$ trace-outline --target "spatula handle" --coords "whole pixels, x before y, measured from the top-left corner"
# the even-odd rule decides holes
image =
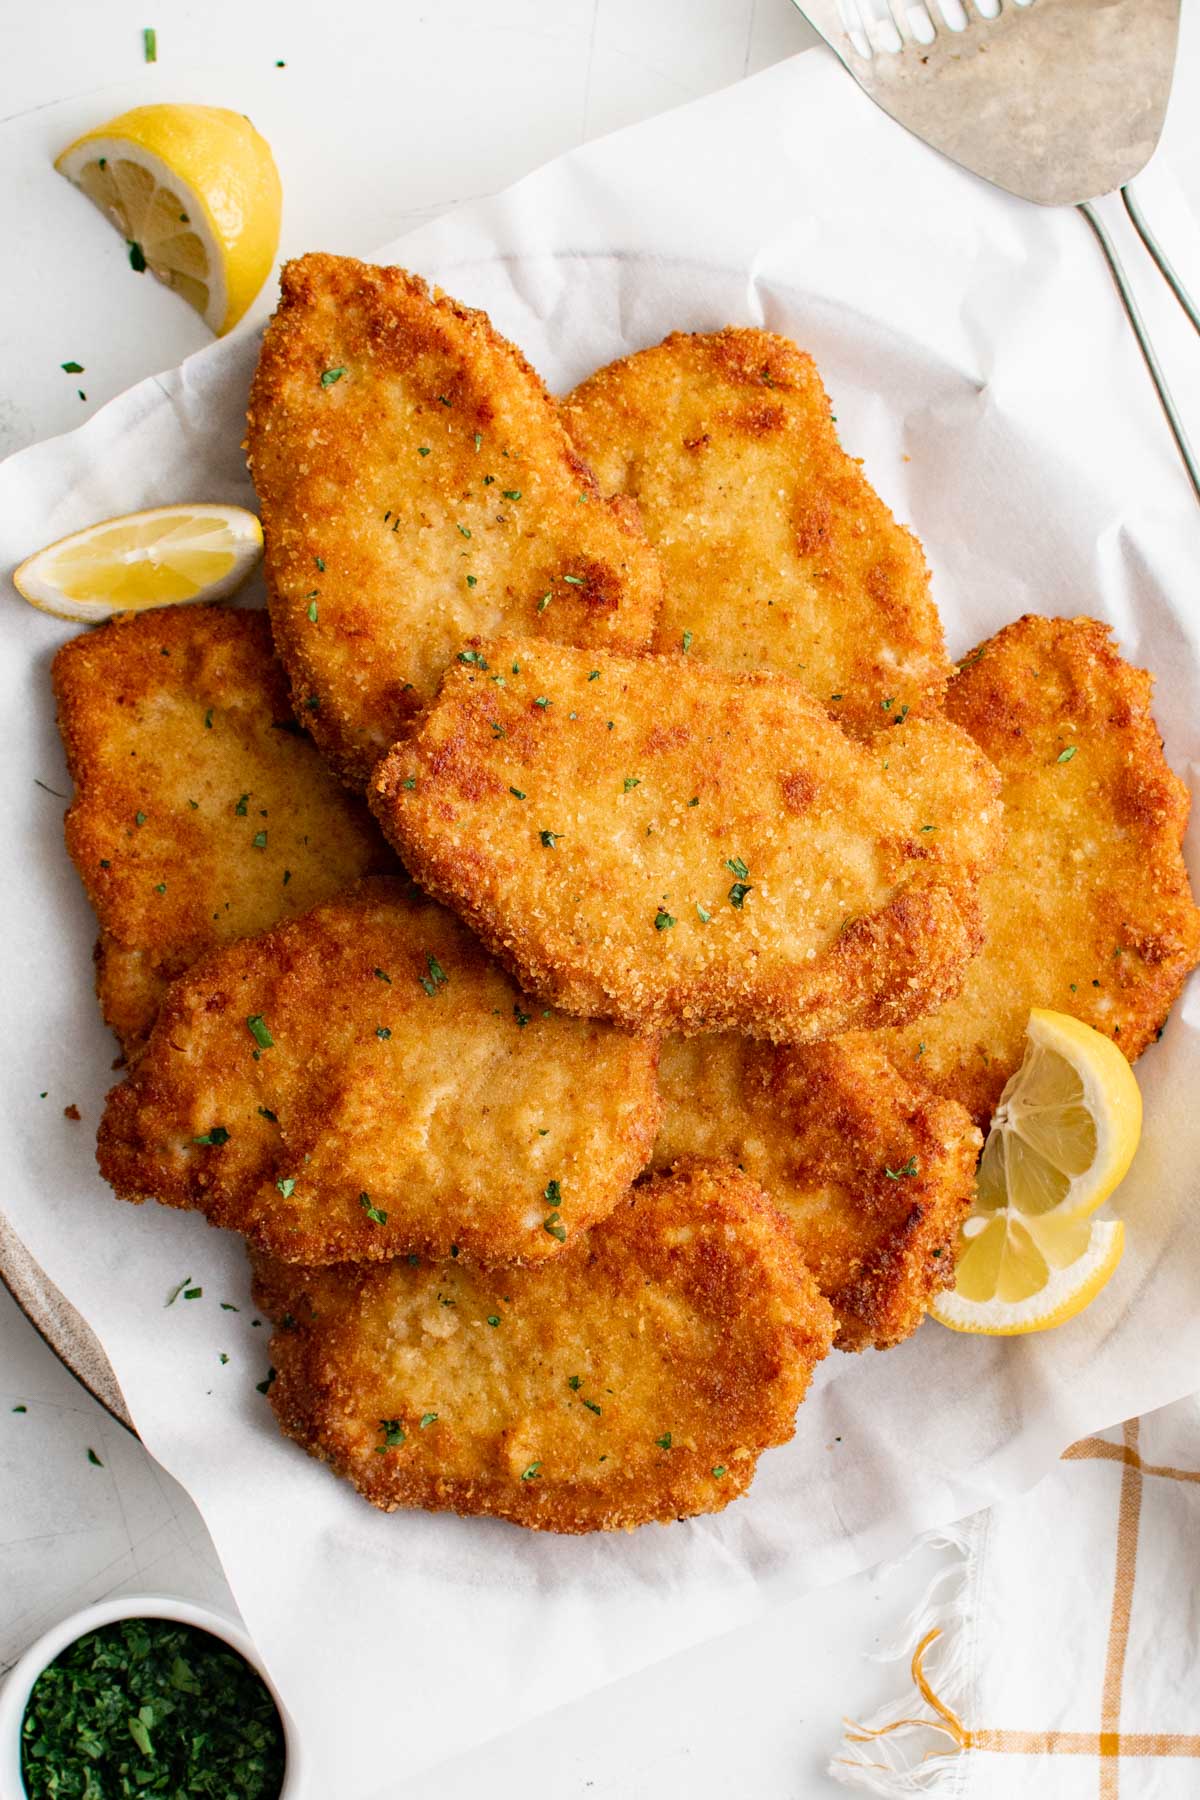
[[[1121,300],[1138,343],[1196,497],[1200,502],[1200,465],[1197,461],[1114,243],[1090,202],[1082,202],[1078,207],[1095,234],[1108,263]],[[1200,318],[1183,285],[1144,224],[1127,191],[1123,190],[1127,208],[1147,248],[1193,322],[1200,330]]]

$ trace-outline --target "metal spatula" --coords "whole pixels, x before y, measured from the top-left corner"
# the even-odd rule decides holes
[[[1074,205],[1085,216],[1104,252],[1196,495],[1200,501],[1200,470],[1111,237],[1090,202],[1119,188],[1131,222],[1197,331],[1200,314],[1142,215],[1129,184],[1156,148],[1166,111],[1174,66],[1181,0],[974,0],[970,13],[956,0],[894,0],[794,0],[870,98],[899,123],[956,162],[1006,190],[1042,205]]]

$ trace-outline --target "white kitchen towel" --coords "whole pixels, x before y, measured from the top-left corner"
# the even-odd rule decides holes
[[[1200,1127],[1200,983],[1139,1067],[1148,1117],[1141,1153],[1119,1199],[1129,1241],[1122,1269],[1090,1310],[1055,1334],[1012,1342],[950,1335],[931,1323],[898,1351],[828,1359],[799,1418],[795,1442],[764,1457],[751,1494],[719,1516],[613,1537],[550,1539],[493,1521],[375,1512],[277,1433],[262,1395],[268,1331],[251,1311],[241,1245],[192,1215],[119,1205],[96,1177],[91,1142],[114,1054],[91,993],[92,918],[60,840],[64,776],[48,685],[48,660],[68,630],[9,595],[0,611],[0,714],[6,722],[0,820],[10,859],[0,891],[0,1100],[9,1138],[3,1203],[16,1231],[101,1337],[149,1449],[186,1485],[202,1510],[250,1628],[315,1747],[333,1759],[320,1796],[366,1800],[447,1755],[750,1617],[777,1597],[835,1579],[1035,1481],[1072,1440],[1190,1392],[1200,1357],[1200,1213],[1193,1203]],[[685,326],[768,325],[812,350],[833,397],[842,438],[925,544],[952,651],[958,654],[1023,611],[1088,612],[1111,621],[1127,654],[1159,672],[1155,707],[1172,763],[1188,778],[1200,773],[1200,520],[1089,229],[1076,214],[1037,210],[984,185],[910,139],[866,100],[829,55],[816,51],[704,102],[574,152],[493,199],[467,206],[382,251],[489,313],[560,391],[599,363]],[[29,449],[0,467],[0,567],[79,524],[179,497],[254,502],[239,446],[256,339],[246,332],[131,390],[70,435]],[[1200,275],[1193,134],[1200,128],[1200,69],[1185,57],[1166,147],[1146,178],[1143,201],[1185,271]],[[1166,292],[1147,296],[1186,404],[1200,397],[1195,352]],[[162,1303],[184,1275],[204,1292],[186,1308]]]
[[[895,1701],[861,1723],[847,1721],[845,1740],[829,1770],[847,1785],[885,1798],[924,1793],[971,1800],[1143,1800],[1193,1800],[1200,1791],[1200,1612],[1197,1605],[1197,1550],[1200,1545],[1200,1397],[1196,1396],[1076,1443],[1033,1490],[966,1521],[955,1534],[954,1557],[905,1627],[913,1679]]]

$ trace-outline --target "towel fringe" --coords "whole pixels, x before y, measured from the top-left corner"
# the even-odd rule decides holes
[[[961,1777],[961,1756],[971,1748],[971,1731],[958,1714],[966,1703],[968,1679],[967,1597],[977,1562],[977,1530],[971,1521],[962,1527],[925,1534],[913,1548],[951,1548],[958,1553],[954,1561],[934,1574],[900,1631],[904,1648],[893,1647],[872,1657],[879,1662],[910,1654],[913,1691],[881,1708],[861,1723],[846,1718],[841,1753],[830,1762],[829,1774],[841,1783],[888,1800],[904,1796],[948,1794]],[[936,1667],[926,1671],[927,1654]]]

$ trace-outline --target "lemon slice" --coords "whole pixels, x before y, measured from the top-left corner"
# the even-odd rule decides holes
[[[171,604],[222,599],[238,589],[262,554],[262,530],[257,516],[238,506],[199,503],[155,508],[104,521],[62,539],[30,556],[12,575],[18,591],[33,605],[60,618],[96,623],[118,612],[141,611]]]
[[[929,1311],[940,1323],[963,1332],[1006,1335],[1049,1329],[1082,1312],[1111,1276],[1123,1254],[1123,1222],[1090,1218],[1127,1173],[1139,1140],[1142,1114],[1140,1090],[1127,1060],[1108,1038],[1069,1015],[1036,1008],[1030,1015],[1024,1060],[1004,1088],[981,1158],[974,1207],[960,1230],[954,1289],[936,1296]]]
[[[1089,1026],[1066,1014],[1036,1008],[1030,1015],[1024,1059],[1003,1090],[985,1146],[978,1175],[978,1206],[988,1209],[1009,1205],[1024,1214],[1083,1217],[1101,1206],[1127,1173],[1140,1137],[1142,1106],[1140,1090],[1128,1061],[1114,1043]]]
[[[201,105],[163,104],[135,108],[78,138],[59,155],[54,166],[101,209],[126,239],[134,268],[146,268],[190,303],[217,335],[227,332],[242,317],[270,272],[278,246],[281,212],[281,185],[270,147],[241,113]]]
[[[990,1335],[1017,1335],[1059,1326],[1082,1311],[1105,1285],[1119,1263],[1124,1247],[1124,1221],[1064,1217],[1053,1215],[1023,1217],[1010,1211],[971,1214],[964,1225],[954,1288],[935,1297],[929,1312],[941,1324],[961,1332]]]

